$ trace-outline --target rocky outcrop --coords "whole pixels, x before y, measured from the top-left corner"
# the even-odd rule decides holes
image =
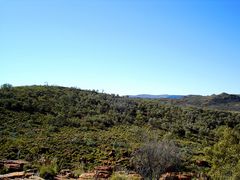
[[[132,174],[128,174],[129,179],[142,180],[143,180],[142,176],[140,174],[134,173],[130,173]]]
[[[189,180],[193,179],[200,180],[206,180],[210,179],[206,176],[207,175],[194,173],[188,172],[168,172],[170,173],[166,173],[162,175],[161,176],[159,180]]]
[[[14,173],[3,174],[5,175],[0,175],[0,179],[2,180],[5,179],[3,180],[8,179],[17,178],[21,178],[25,177],[25,172],[12,172]]]
[[[112,173],[113,169],[111,166],[98,166],[94,168],[96,174],[96,178],[99,178],[106,179],[110,177]]]
[[[79,180],[87,180],[94,179],[96,177],[96,173],[92,172],[88,173],[84,173],[79,176]]]
[[[79,180],[92,179],[107,179],[112,175],[113,169],[111,166],[98,166],[94,168],[94,172],[84,173],[79,176]]]
[[[58,180],[71,179],[75,178],[73,172],[71,170],[67,169],[62,169],[64,170],[59,171],[61,172],[53,179]]]
[[[28,162],[23,160],[3,160],[5,161],[0,161],[0,166],[2,166],[6,168],[6,170],[7,168],[9,172],[14,172],[23,171],[23,169],[24,165],[28,164]]]
[[[27,172],[21,171],[23,172],[15,172],[2,175],[0,175],[0,180],[4,180],[13,179],[19,178],[24,179],[29,178],[35,175],[33,174],[35,173]]]

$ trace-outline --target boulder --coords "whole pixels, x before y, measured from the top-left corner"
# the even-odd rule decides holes
[[[128,177],[131,179],[139,180],[143,180],[143,178],[140,174],[134,173],[132,174],[128,174]]]
[[[79,180],[83,180],[90,179],[88,180],[93,179],[96,177],[96,173],[92,172],[90,173],[84,173],[79,176]]]
[[[1,164],[11,172],[22,171],[25,164],[28,164],[28,162],[23,160],[4,160],[6,161],[1,161]]]
[[[74,175],[72,171],[68,169],[63,169],[61,170],[59,175],[62,177],[67,178],[74,178]]]
[[[162,174],[159,180],[184,180],[199,179],[208,179],[207,176],[198,174],[197,173],[187,172],[167,172],[169,173]]]
[[[112,172],[113,168],[110,166],[98,166],[93,169],[96,171],[101,171],[108,172]]]
[[[96,176],[95,174],[95,177],[98,179],[106,179],[110,177],[112,173],[113,169],[111,166],[98,166],[94,168]]]
[[[95,174],[97,175],[95,177],[98,179],[106,179],[110,177],[112,175],[107,172],[99,172]]]
[[[167,172],[169,173],[162,174],[159,180],[179,180],[177,174],[175,173],[171,173]]]
[[[182,174],[178,175],[178,179],[181,180],[191,180],[193,177],[190,175],[180,175]]]
[[[7,163],[14,164],[29,164],[29,162],[24,160],[5,160],[0,162],[3,162],[5,164],[9,164]]]
[[[31,172],[25,172],[24,176],[28,178],[32,176],[34,176],[35,173]]]
[[[44,180],[44,179],[38,176],[31,176],[27,178],[24,178],[24,180]]]
[[[21,164],[13,164],[7,163],[9,164],[4,164],[4,168],[5,167],[10,171],[12,172],[17,171],[22,171],[23,169],[23,165]]]
[[[5,175],[0,175],[0,180],[3,180],[17,178],[24,178],[25,176],[25,172],[12,172],[14,173],[3,174]]]

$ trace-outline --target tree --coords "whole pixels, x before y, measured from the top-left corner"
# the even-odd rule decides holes
[[[144,177],[144,179],[148,179],[150,180],[155,179],[159,179],[160,175],[165,172],[166,172],[168,168],[178,168],[180,164],[180,153],[179,149],[175,144],[173,141],[163,141],[159,142],[155,141],[151,141],[151,142],[146,143],[134,153],[132,159],[132,163],[136,171]]]
[[[1,87],[1,89],[5,90],[9,90],[12,89],[13,86],[11,84],[5,83],[7,84],[2,84]]]
[[[222,126],[224,127],[220,127],[217,131],[217,135],[219,138],[218,142],[215,143],[212,147],[208,148],[205,149],[206,154],[211,162],[212,168],[211,166],[210,175],[215,179],[227,179],[231,178],[238,179],[240,178],[240,147],[240,131],[237,129],[233,129],[226,127]]]

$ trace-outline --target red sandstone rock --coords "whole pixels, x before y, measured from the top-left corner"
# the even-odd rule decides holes
[[[96,175],[95,173],[84,173],[79,176],[79,180],[92,179],[94,179]]]

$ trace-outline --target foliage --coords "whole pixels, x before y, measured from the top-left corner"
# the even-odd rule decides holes
[[[55,175],[57,174],[58,170],[58,166],[56,160],[54,160],[50,162],[46,164],[46,163],[42,165],[39,167],[39,171],[40,177],[44,178],[45,179],[53,180]]]
[[[7,90],[8,91],[12,89],[14,87],[10,84],[4,84],[2,85],[1,86],[2,91],[3,90]]]
[[[218,142],[215,143],[212,147],[208,148],[205,150],[212,164],[212,167],[210,173],[212,177],[216,178],[225,177],[225,179],[227,179],[231,177],[235,178],[239,177],[240,167],[240,131],[236,129],[233,129],[225,127],[221,127],[216,132],[219,138]]]

